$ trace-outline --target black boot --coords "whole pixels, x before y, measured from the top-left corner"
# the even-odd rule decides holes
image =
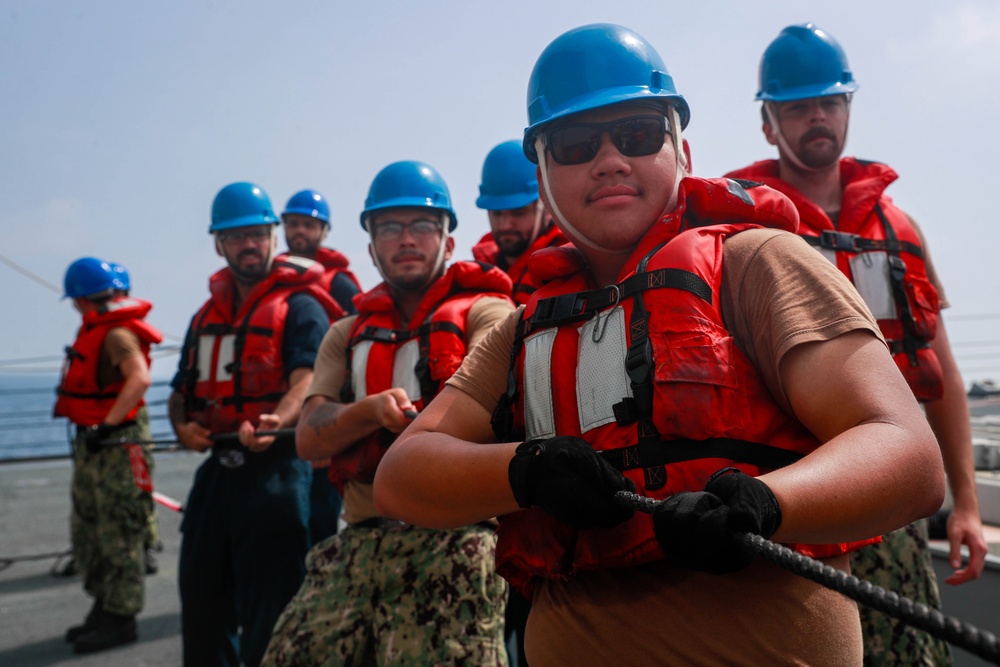
[[[95,599],[93,604],[82,625],[73,626],[68,629],[65,636],[66,643],[74,643],[76,639],[97,627],[98,620],[102,612],[100,599]]]
[[[99,651],[136,641],[138,637],[135,615],[120,615],[102,611],[96,628],[78,637],[74,644],[74,652],[79,654]]]

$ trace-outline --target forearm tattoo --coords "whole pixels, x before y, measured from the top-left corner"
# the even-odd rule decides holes
[[[318,406],[309,416],[307,422],[317,436],[321,436],[323,430],[334,427],[337,425],[340,408],[335,404],[329,403]]]

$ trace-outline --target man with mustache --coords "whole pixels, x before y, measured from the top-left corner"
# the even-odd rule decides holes
[[[924,410],[938,440],[955,506],[947,521],[951,565],[955,571],[945,582],[956,586],[980,577],[987,551],[979,512],[965,387],[949,345],[940,310],[949,305],[930,259],[927,243],[916,223],[883,193],[898,175],[884,164],[842,156],[847,135],[851,98],[857,87],[841,45],[828,33],[813,24],[787,26],[768,47],[761,60],[759,88],[756,99],[762,101],[763,134],[778,150],[778,159],[758,162],[726,176],[761,182],[782,192],[796,204],[800,217],[799,234],[850,278],[877,320],[899,368]],[[882,542],[852,554],[852,569],[857,576],[922,603],[940,608],[940,596],[927,545],[928,525],[924,519],[884,536]],[[949,645],[913,627],[867,607],[861,608],[866,664],[950,664]],[[961,546],[969,548],[969,560],[963,565]]]
[[[308,501],[311,467],[297,456],[293,436],[273,433],[295,427],[320,343],[331,321],[345,314],[321,284],[322,265],[309,259],[287,256],[276,258],[278,219],[265,192],[253,183],[239,182],[225,186],[213,200],[210,233],[226,266],[209,279],[210,298],[193,317],[185,339],[169,402],[169,416],[179,441],[187,448],[211,454],[198,470],[185,507],[178,569],[184,665],[259,665],[276,618],[304,579],[304,557],[309,549]]]
[[[528,270],[528,260],[536,250],[565,243],[566,239],[552,221],[539,198],[535,167],[524,155],[519,141],[511,140],[498,145],[491,150],[484,163],[479,196],[476,201],[476,206],[487,211],[491,230],[472,249],[473,256],[478,261],[494,264],[509,274],[513,283],[513,297],[516,304],[524,304],[539,285]]]
[[[323,282],[332,296],[348,315],[356,312],[351,299],[360,292],[360,284],[349,268],[349,259],[339,251],[320,246],[328,236],[331,226],[329,204],[320,192],[312,189],[305,189],[291,195],[281,216],[289,255],[308,258],[319,262],[324,268]]]
[[[317,190],[305,189],[291,195],[281,216],[289,255],[311,259],[320,263],[324,269],[322,284],[347,315],[356,313],[352,300],[360,291],[360,284],[349,268],[349,259],[339,251],[319,245],[326,239],[331,226],[329,204]],[[343,500],[329,481],[329,460],[312,461],[313,470],[310,491],[310,533],[312,545],[336,533]]]
[[[749,531],[848,570],[848,553],[879,535],[935,510],[945,495],[940,453],[870,314],[846,278],[794,234],[798,214],[788,199],[765,185],[689,176],[690,151],[681,134],[692,114],[661,58],[644,37],[622,26],[595,23],[558,36],[539,56],[528,82],[528,122],[522,149],[537,163],[542,199],[571,244],[539,251],[533,261],[549,278],[520,309],[492,330],[385,455],[375,477],[376,509],[386,515],[440,529],[500,515],[496,570],[532,600],[524,645],[531,667],[555,665],[860,665],[863,656],[856,603],[746,552],[741,537]],[[655,502],[651,515],[632,511],[615,500],[619,491],[635,492]]]
[[[332,457],[331,478],[343,492],[346,529],[313,548],[307,559],[307,579],[276,625],[265,665],[344,665],[365,664],[506,665],[502,616],[506,587],[493,568],[495,541],[493,526],[477,524],[442,531],[424,529],[387,518],[375,509],[371,488],[376,467],[395,438],[440,389],[472,347],[497,323],[512,311],[509,277],[494,266],[460,261],[445,269],[452,252],[457,221],[447,186],[436,170],[422,162],[404,161],[388,165],[373,180],[360,221],[370,236],[369,252],[384,282],[357,299],[358,313],[335,323],[324,339],[296,433],[299,455],[312,460]]]

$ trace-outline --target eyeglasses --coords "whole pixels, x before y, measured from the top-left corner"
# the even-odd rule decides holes
[[[555,162],[564,165],[572,165],[583,164],[594,159],[600,148],[602,137],[605,132],[609,133],[612,142],[619,152],[628,157],[635,157],[654,154],[662,148],[667,132],[667,119],[661,115],[646,115],[629,117],[603,123],[576,123],[559,126],[543,134],[545,145]]]
[[[441,222],[432,220],[417,220],[410,223],[403,223],[391,220],[378,223],[374,228],[374,237],[379,240],[395,241],[402,237],[404,229],[408,229],[410,234],[416,239],[426,239],[440,234],[443,227]]]
[[[238,245],[249,239],[255,243],[261,243],[271,238],[272,231],[268,229],[257,229],[250,231],[227,231],[218,233],[218,239],[223,243]]]

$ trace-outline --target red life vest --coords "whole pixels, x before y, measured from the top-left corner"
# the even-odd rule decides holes
[[[188,417],[216,433],[235,431],[243,420],[256,421],[260,415],[270,413],[288,390],[282,348],[289,297],[297,293],[308,293],[318,301],[332,322],[344,313],[321,284],[322,266],[313,260],[285,255],[274,260],[270,274],[256,285],[234,314],[235,280],[228,266],[215,273],[210,279],[211,296],[194,317],[188,334],[184,392]]]
[[[533,278],[529,268],[529,259],[536,251],[549,247],[554,247],[567,243],[567,240],[555,225],[550,225],[512,265],[504,269],[513,282],[512,294],[514,302],[518,305],[524,305],[539,285]],[[506,259],[501,256],[498,245],[493,238],[492,233],[487,233],[472,249],[473,257],[478,261],[499,266],[506,263]]]
[[[897,364],[918,400],[929,401],[940,399],[943,392],[942,372],[939,360],[929,344],[934,339],[940,310],[938,292],[929,279],[919,236],[907,215],[896,207],[884,191],[898,176],[885,164],[843,157],[840,161],[840,174],[843,192],[838,222],[833,222],[821,208],[779,177],[778,160],[763,160],[727,176],[756,180],[777,189],[792,200],[800,214],[800,235],[832,261],[856,286],[875,316]]]
[[[510,301],[511,279],[496,266],[475,262],[456,262],[427,289],[407,326],[402,324],[398,310],[387,285],[382,283],[356,300],[359,314],[350,332],[347,349],[346,380],[341,396],[342,403],[350,403],[394,387],[403,388],[419,411],[432,399],[461,364],[467,352],[467,319],[469,311],[479,299],[489,296]],[[333,457],[329,470],[329,480],[342,492],[347,481],[371,483],[378,464],[396,436],[383,428]]]
[[[535,257],[553,279],[532,295],[518,327],[510,391],[501,401],[494,424],[502,441],[569,435],[583,438],[634,482],[638,493],[660,500],[683,491],[702,491],[712,473],[731,465],[753,476],[790,464],[821,445],[807,429],[777,406],[748,357],[737,346],[722,321],[720,293],[724,239],[747,229],[769,227],[795,231],[796,213],[788,200],[766,187],[752,188],[749,192],[733,181],[686,178],[681,182],[678,207],[653,227],[627,262],[627,269],[615,286],[594,289],[579,251],[569,247],[543,251]],[[559,522],[537,507],[503,517],[499,530],[495,568],[516,588],[529,595],[535,577],[558,578],[580,571],[636,565],[664,558],[648,514],[638,513],[616,528],[579,531]],[[790,545],[817,558],[844,553],[858,545]]]
[[[108,331],[116,327],[124,327],[136,334],[147,365],[150,364],[150,346],[162,341],[162,334],[143,319],[153,307],[151,303],[134,298],[118,297],[102,305],[100,309],[86,313],[74,344],[66,349],[67,357],[61,384],[57,389],[58,397],[54,410],[54,417],[66,417],[79,426],[90,426],[102,423],[115,402],[125,381],[117,382],[107,386],[100,386],[98,382],[98,365]],[[125,421],[134,419],[140,407],[146,404],[141,399],[125,417]]]
[[[328,293],[331,287],[332,282],[338,274],[343,274],[356,286],[359,291],[361,290],[360,284],[355,275],[349,269],[349,259],[339,251],[323,247],[319,247],[316,252],[314,259],[322,265],[324,273],[321,279],[321,284]],[[283,259],[287,255],[282,255],[277,259]]]

